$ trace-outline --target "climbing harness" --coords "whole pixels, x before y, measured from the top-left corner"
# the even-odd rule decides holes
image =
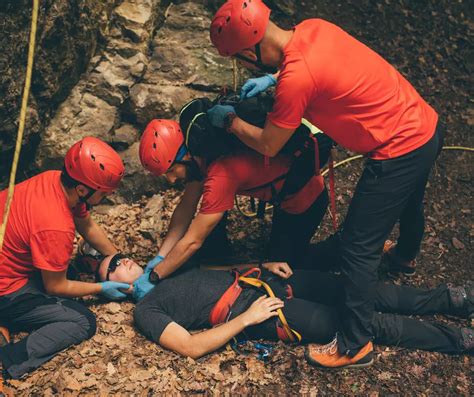
[[[26,75],[21,107],[19,125],[15,149],[10,176],[7,198],[4,210],[2,223],[0,226],[0,252],[1,252],[8,220],[11,203],[13,196],[17,169],[23,136],[26,119],[26,115],[28,100],[30,89],[34,58],[34,52],[36,36],[39,5],[39,0],[34,0],[33,3],[31,27],[29,40],[28,57]]]
[[[238,271],[234,270],[234,281],[228,289],[224,293],[214,306],[209,315],[209,321],[212,327],[229,321],[232,314],[232,307],[243,290],[241,283],[261,289],[264,289],[266,293],[269,297],[276,297],[272,289],[267,283],[260,279],[261,273],[261,269],[257,268],[251,268],[241,275]],[[290,327],[282,310],[277,308],[278,318],[276,324],[277,334],[280,340],[287,342],[299,343],[302,339],[301,335]],[[287,298],[292,299],[291,287],[287,289]],[[249,277],[255,273],[256,277]]]

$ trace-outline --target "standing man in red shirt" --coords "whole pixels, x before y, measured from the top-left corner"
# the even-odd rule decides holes
[[[95,205],[117,188],[124,174],[124,166],[119,156],[109,145],[93,137],[86,137],[72,146],[66,154],[63,171],[46,171],[18,184],[15,188],[2,250],[0,254],[0,322],[12,330],[32,332],[28,336],[18,342],[0,347],[0,361],[3,365],[4,375],[17,379],[41,365],[62,350],[93,336],[96,330],[95,316],[82,304],[71,299],[99,293],[109,299],[120,299],[126,296],[122,291],[130,288],[128,284],[112,282],[91,283],[68,280],[66,275],[73,248],[76,229],[92,247],[105,255],[113,255],[118,251],[101,228],[90,216],[87,207]],[[0,214],[3,214],[8,191],[0,191]]]
[[[224,126],[250,147],[267,156],[275,156],[291,136],[303,117],[320,128],[337,143],[350,150],[367,155],[366,167],[357,186],[342,229],[340,253],[342,272],[344,279],[344,303],[341,309],[342,332],[336,335],[338,349],[324,347],[308,349],[308,358],[313,365],[333,368],[365,366],[372,364],[372,344],[373,334],[370,323],[374,313],[374,292],[384,243],[396,222],[400,220],[400,235],[397,246],[390,256],[408,272],[420,246],[424,230],[423,201],[426,182],[433,164],[442,146],[442,139],[437,114],[398,71],[379,55],[335,25],[320,19],[308,19],[287,32],[269,21],[270,9],[260,0],[228,0],[217,12],[211,24],[211,40],[221,55],[236,57],[247,68],[274,74],[250,81],[243,88],[242,96],[254,95],[276,83],[275,104],[263,129],[251,125],[235,116],[232,106],[216,106],[207,111],[213,125]]]
[[[139,300],[151,290],[153,284],[173,273],[195,254],[211,232],[216,227],[227,211],[233,208],[236,194],[257,198],[266,201],[271,201],[281,190],[291,164],[291,156],[279,155],[266,162],[264,156],[250,150],[222,156],[208,164],[203,158],[191,154],[185,145],[183,132],[177,122],[170,120],[154,120],[149,123],[142,136],[140,144],[140,158],[143,166],[157,176],[164,175],[170,183],[185,182],[186,186],[180,202],[173,213],[167,235],[156,258],[149,262],[145,275],[134,284],[134,296]],[[299,263],[326,211],[328,199],[322,176],[314,173],[314,155],[307,167],[309,173],[302,188],[285,196],[280,205],[274,208],[273,221],[267,260],[264,267],[273,269],[276,274],[286,278],[293,274],[287,263]],[[194,216],[201,200],[198,215]]]

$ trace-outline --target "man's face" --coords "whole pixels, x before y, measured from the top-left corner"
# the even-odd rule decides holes
[[[122,258],[117,261],[117,267],[109,273],[109,281],[121,282],[123,283],[132,284],[143,274],[143,270],[137,263],[132,260],[128,258]],[[101,281],[106,281],[107,273],[110,263],[114,256],[115,255],[110,255],[105,258],[100,265],[99,270],[99,277]]]
[[[172,165],[164,175],[164,176],[170,184],[175,184],[178,182],[183,182],[183,183],[187,182],[188,176],[188,171],[186,165],[177,163]]]

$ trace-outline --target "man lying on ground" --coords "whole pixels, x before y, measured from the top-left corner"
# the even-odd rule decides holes
[[[240,290],[236,281],[239,274],[235,272],[195,269],[161,280],[147,296],[137,304],[134,315],[137,326],[148,338],[168,349],[196,359],[221,347],[238,335],[243,334],[248,339],[285,340],[301,338],[301,343],[311,343],[306,349],[306,359],[313,365],[312,354],[320,348],[317,344],[329,343],[341,326],[335,306],[341,299],[342,282],[339,277],[331,274],[304,270],[291,270],[286,263],[265,263],[262,269],[256,269],[238,282],[242,288],[239,294],[235,292]],[[469,317],[474,313],[474,286],[471,282],[467,287],[453,287],[444,285],[428,290],[379,282],[376,289],[375,306],[376,313],[372,321],[375,343],[452,354],[472,354],[474,347],[474,330],[470,328],[460,328],[440,323],[417,320],[407,315],[430,315],[435,313]],[[136,271],[136,266],[109,255],[100,265],[99,274],[103,281],[111,261],[116,270],[112,273],[115,281],[131,282],[131,273]],[[254,287],[262,282],[267,284],[275,296],[270,298],[266,289]],[[369,354],[367,360],[360,361],[353,366],[362,367],[368,365],[373,355]],[[272,273],[281,273],[282,265],[289,276],[286,280]],[[209,328],[197,334],[190,334],[188,330],[197,330]],[[286,320],[289,327],[283,326]]]

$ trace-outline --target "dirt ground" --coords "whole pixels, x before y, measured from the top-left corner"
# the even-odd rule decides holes
[[[6,391],[13,395],[151,395],[165,392],[189,394],[220,394],[224,393],[281,394],[367,395],[373,397],[381,395],[473,395],[474,360],[466,356],[453,356],[381,346],[376,347],[376,363],[366,370],[329,372],[314,369],[305,362],[302,347],[290,347],[277,343],[268,362],[260,361],[250,345],[246,356],[227,348],[196,361],[165,351],[136,332],[132,322],[133,302],[108,303],[88,299],[88,304],[98,317],[98,332],[92,339],[65,351],[23,380],[10,382]],[[399,69],[441,113],[448,126],[447,144],[473,147],[474,110],[472,104],[472,41],[473,23],[469,17],[467,3],[441,1],[397,2],[387,0],[383,3],[372,1],[348,2],[340,5],[338,14],[325,11],[325,1],[318,2],[317,15],[336,21],[383,55]],[[473,277],[473,154],[462,151],[443,151],[430,178],[426,196],[426,234],[418,260],[418,273],[412,278],[395,281],[403,284],[430,287],[446,282],[460,284]],[[147,201],[145,197],[139,203],[101,208],[96,216],[123,251],[132,253],[142,264],[156,252],[155,244],[137,231]],[[229,216],[229,231],[235,252],[243,257],[258,257],[269,229],[269,215],[262,229],[260,221],[247,219],[234,209]],[[364,163],[359,160],[337,169],[337,199],[341,221]],[[179,191],[165,192],[165,222],[179,199]],[[314,240],[325,238],[332,230],[327,216]],[[299,17],[315,15],[312,6],[302,2]],[[465,321],[439,316],[437,320],[465,326]],[[344,158],[351,154],[340,151],[339,158]]]

